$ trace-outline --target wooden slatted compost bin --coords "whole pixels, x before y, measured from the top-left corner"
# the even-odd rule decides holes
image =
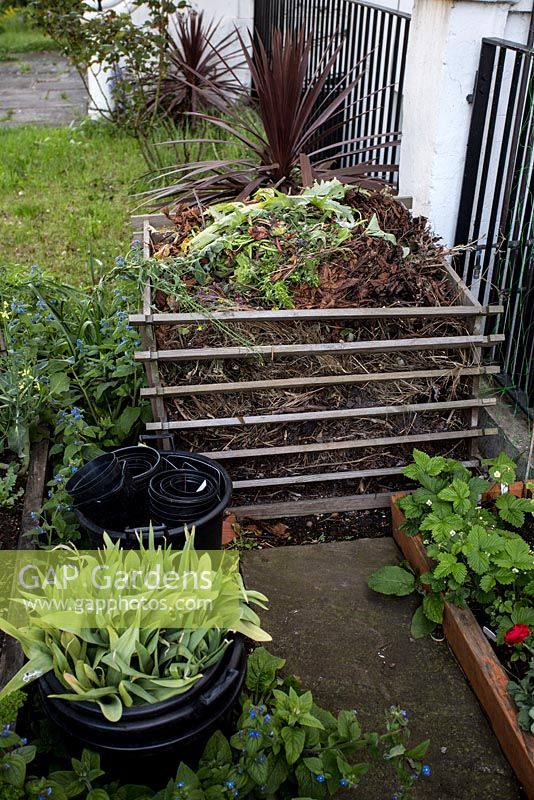
[[[149,433],[174,433],[176,448],[201,452],[224,463],[234,480],[233,512],[241,517],[274,518],[388,506],[391,493],[403,488],[401,474],[414,446],[460,458],[474,467],[479,437],[496,434],[496,429],[479,427],[479,410],[497,401],[479,395],[480,376],[498,373],[499,367],[483,364],[483,352],[504,340],[501,335],[485,335],[487,317],[502,313],[502,306],[481,306],[453,270],[446,266],[451,306],[221,311],[193,313],[157,313],[151,285],[145,289],[142,313],[131,315],[130,322],[139,328],[143,348],[134,356],[147,367],[148,387],[141,393],[152,401],[154,421],[147,426]],[[147,257],[161,235],[153,226],[166,218],[153,215],[144,220],[144,249]],[[213,330],[215,345],[195,347],[196,330]],[[243,343],[248,331],[253,344]]]

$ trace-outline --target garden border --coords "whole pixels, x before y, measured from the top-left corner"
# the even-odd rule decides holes
[[[460,665],[489,720],[492,728],[506,757],[520,782],[529,800],[534,800],[534,736],[526,734],[519,726],[517,720],[517,709],[507,689],[508,677],[471,611],[467,609],[461,609],[445,601],[443,627],[448,644]],[[419,575],[431,570],[432,566],[420,536],[409,537],[399,528],[406,518],[395,501],[408,493],[400,492],[391,495],[391,506],[393,537],[404,556]],[[523,495],[523,483],[517,483],[510,486],[510,492],[518,496]],[[494,496],[500,493],[500,487],[496,486],[485,496]]]
[[[482,348],[491,348],[504,339],[502,335],[484,335],[486,317],[503,313],[502,305],[481,306],[460,278],[447,264],[447,271],[458,302],[454,306],[374,308],[303,309],[272,311],[261,310],[203,313],[153,313],[152,308],[152,288],[147,284],[143,293],[142,313],[131,314],[128,321],[140,330],[141,348],[135,355],[136,361],[145,364],[148,387],[140,391],[151,402],[154,421],[146,426],[152,435],[162,434],[162,449],[170,448],[169,433],[187,429],[211,429],[221,427],[236,427],[335,419],[364,418],[397,414],[462,410],[467,421],[460,431],[415,434],[309,445],[291,445],[272,448],[203,451],[203,455],[221,460],[240,459],[285,455],[302,451],[319,452],[330,446],[338,450],[403,445],[416,446],[422,442],[469,439],[471,460],[465,462],[467,466],[477,466],[477,438],[497,434],[497,428],[487,428],[479,426],[479,410],[496,404],[496,398],[480,398],[479,393],[480,376],[499,373],[499,366],[482,364]],[[469,350],[473,355],[473,365],[459,369],[458,374],[469,379],[471,384],[470,398],[464,400],[435,402],[285,414],[258,415],[186,420],[168,420],[166,399],[198,392],[206,395],[216,392],[250,392],[264,389],[305,388],[311,386],[368,383],[378,381],[441,377],[451,374],[451,369],[412,370],[269,380],[245,381],[235,383],[167,386],[162,385],[159,367],[162,362],[195,360],[242,359],[261,353],[271,357],[307,354],[349,354],[393,353],[412,350]],[[297,344],[253,347],[220,347],[200,349],[158,350],[155,328],[162,326],[203,322],[213,317],[222,321],[295,320],[368,320],[416,318],[460,318],[467,322],[468,335],[362,341],[311,345]],[[376,494],[357,492],[341,496],[278,502],[257,501],[254,505],[234,505],[229,510],[236,515],[261,519],[363,509],[388,506],[391,492]],[[285,478],[267,477],[261,480],[241,480],[234,483],[235,488],[257,490],[286,485],[348,480],[358,483],[363,479],[382,478],[400,474],[402,467],[317,473]],[[135,217],[133,228],[143,222],[143,254],[147,258],[151,257],[155,227],[169,222],[163,214]]]
[[[33,444],[31,451],[22,514],[21,529],[16,550],[25,551],[35,549],[31,539],[25,534],[35,527],[32,515],[41,511],[46,481],[47,462],[49,446],[49,438],[47,437]],[[0,690],[20,668],[24,661],[24,655],[18,642],[11,637],[6,636],[0,655]]]

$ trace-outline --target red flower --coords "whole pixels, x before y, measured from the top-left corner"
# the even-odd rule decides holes
[[[514,645],[523,643],[530,635],[531,632],[529,626],[524,624],[517,624],[505,633],[504,638],[505,643],[509,645]]]

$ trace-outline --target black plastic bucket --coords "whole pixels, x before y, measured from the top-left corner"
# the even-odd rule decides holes
[[[73,739],[83,746],[102,755],[104,768],[117,775],[123,774],[130,782],[148,783],[149,770],[155,770],[157,783],[161,783],[174,774],[179,761],[183,760],[190,765],[195,766],[210,736],[218,729],[224,729],[230,719],[243,685],[246,671],[246,652],[243,638],[237,635],[217,664],[209,668],[204,675],[188,692],[166,701],[124,709],[121,720],[115,724],[106,720],[97,704],[84,702],[72,702],[50,698],[50,694],[64,694],[65,689],[51,672],[39,678],[39,690],[46,713],[72,745]],[[165,771],[162,782],[161,769]]]
[[[217,501],[208,512],[199,507],[197,513],[188,519],[180,515],[172,516],[169,502],[162,506],[161,511],[166,511],[168,523],[160,519],[152,519],[155,541],[157,545],[168,541],[177,549],[181,549],[185,541],[184,527],[195,528],[195,545],[197,549],[216,550],[222,547],[222,534],[223,514],[230,501],[232,493],[232,482],[226,470],[214,461],[203,456],[186,452],[177,451],[170,453],[161,453],[160,468],[165,476],[170,470],[178,473],[183,470],[199,473],[209,483],[213,482],[217,489]],[[105,530],[113,541],[119,541],[124,548],[136,548],[138,544],[137,536],[141,535],[146,542],[148,535],[148,530],[151,520],[149,515],[144,519],[129,519],[128,525],[123,527],[114,527],[108,522],[95,520],[92,510],[88,505],[76,509],[77,518],[82,529],[87,533],[92,547],[97,548],[102,546],[103,534]],[[131,503],[130,512],[135,509],[136,503]]]

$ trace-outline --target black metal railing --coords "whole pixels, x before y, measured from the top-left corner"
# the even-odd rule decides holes
[[[522,407],[534,417],[534,49],[514,43],[496,39],[483,39],[480,60],[473,100],[473,107],[456,234],[456,244],[472,243],[472,250],[457,262],[464,279],[482,303],[501,299],[505,305],[503,323],[506,342],[496,354],[501,363],[504,384]]]
[[[332,73],[331,92],[339,91],[360,73],[361,77],[343,106],[338,141],[352,141],[353,145],[345,147],[345,156],[341,159],[345,166],[367,162],[397,166],[399,161],[403,82],[410,21],[408,14],[353,0],[255,0],[255,29],[269,53],[273,29],[300,31],[313,36],[313,45],[306,79],[311,80],[325,55],[342,45]],[[396,182],[396,171],[392,170],[378,175],[392,183]],[[328,145],[335,146],[336,141],[328,141]]]

